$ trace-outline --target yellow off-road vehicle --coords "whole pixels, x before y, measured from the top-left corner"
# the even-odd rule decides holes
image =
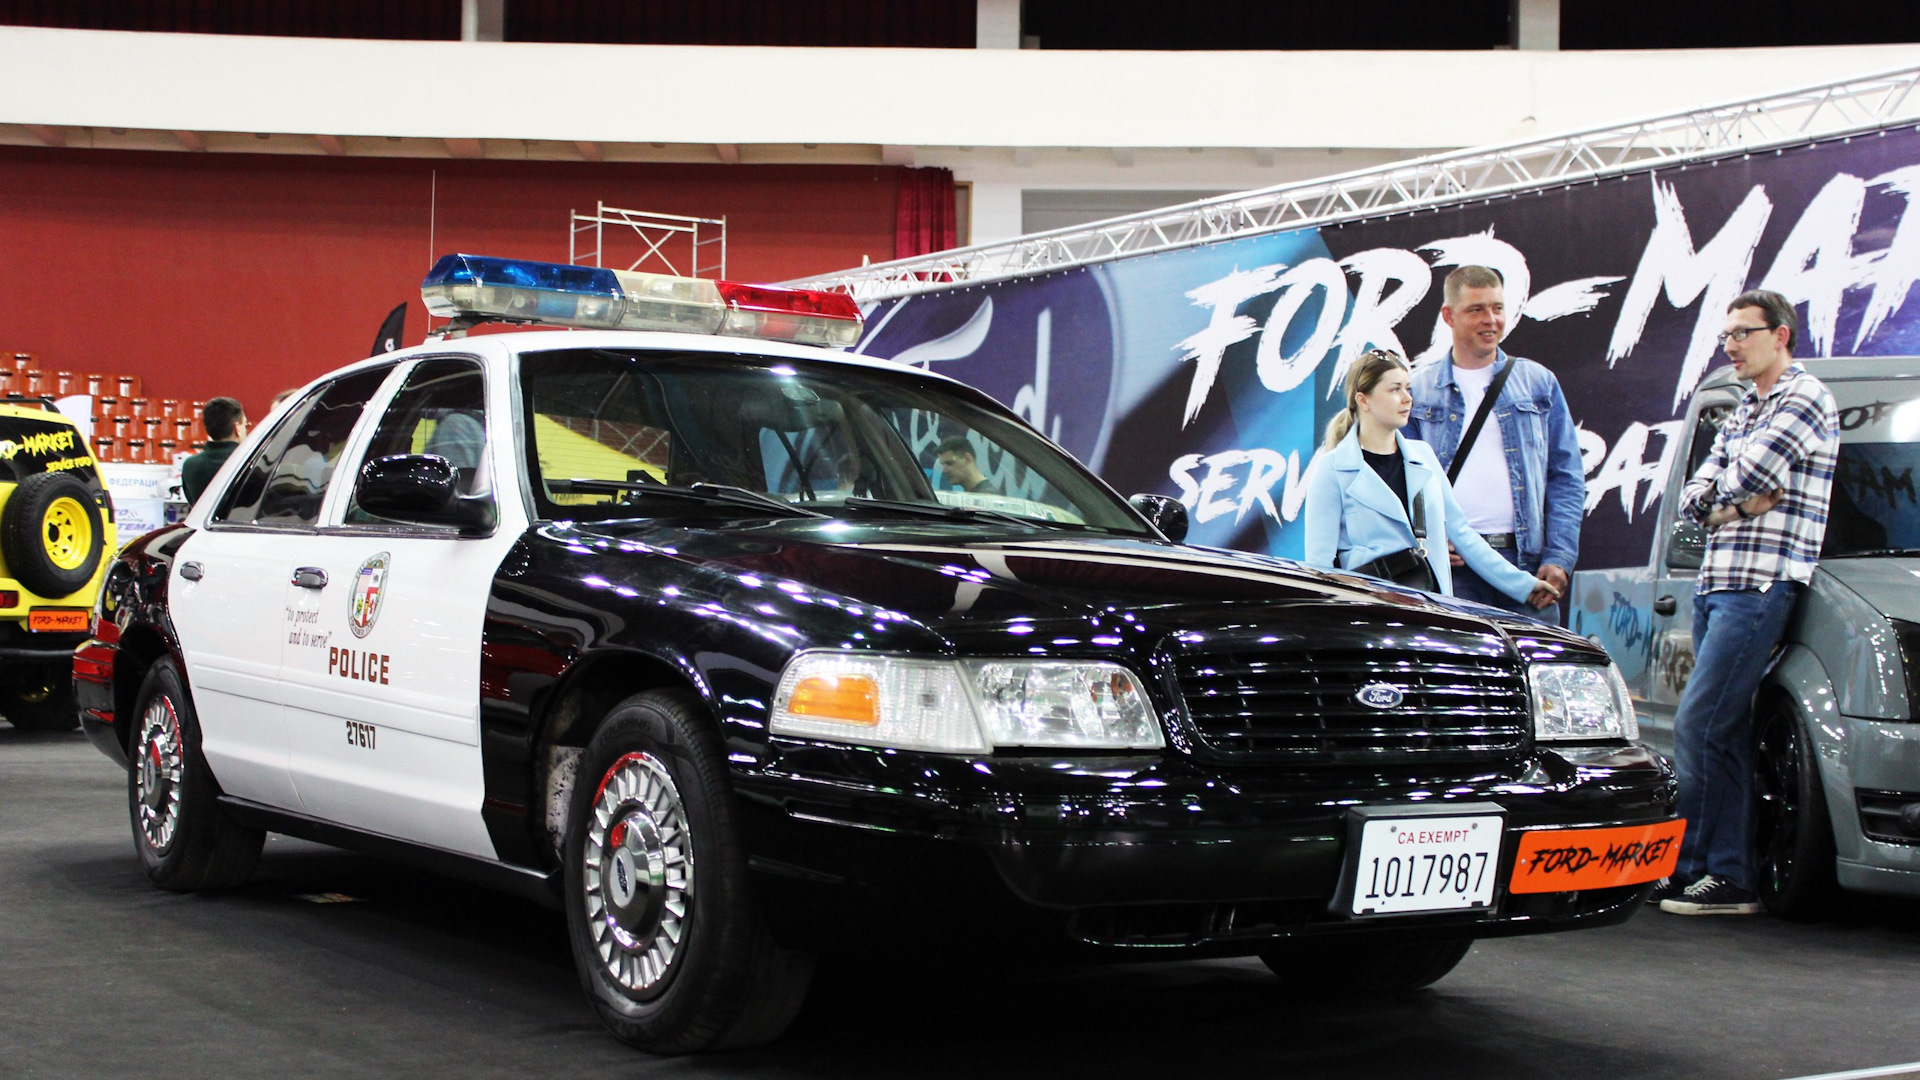
[[[53,409],[51,399],[10,396],[0,400],[0,716],[20,729],[67,730],[78,725],[71,687],[73,651],[87,639],[91,616],[110,555],[117,547],[112,505],[89,445],[73,422]]]

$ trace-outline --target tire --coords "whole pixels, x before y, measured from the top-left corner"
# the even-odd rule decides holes
[[[622,1041],[660,1055],[738,1049],[770,1041],[784,1031],[803,1002],[814,969],[811,955],[781,948],[771,937],[752,903],[746,852],[738,832],[717,725],[697,700],[684,692],[654,691],[627,698],[608,714],[584,753],[569,808],[564,854],[564,894],[571,946],[584,988],[603,1022]]]
[[[182,892],[235,887],[246,883],[259,857],[265,833],[236,824],[218,806],[219,789],[201,753],[201,736],[193,706],[172,660],[163,658],[148,672],[137,697],[128,784],[128,804],[135,847],[148,878],[159,888]]]
[[[17,729],[36,731],[70,731],[80,724],[73,696],[70,671],[63,668],[49,668],[45,676],[30,674],[16,677],[5,684],[4,692],[0,694],[0,714]]]
[[[1409,992],[1427,987],[1447,975],[1470,951],[1474,939],[1464,936],[1411,939],[1402,938],[1329,940],[1317,939],[1279,943],[1261,951],[1260,956],[1269,969],[1293,989],[1306,995],[1377,996]]]
[[[92,579],[103,555],[104,533],[100,509],[86,484],[65,472],[42,472],[22,480],[6,503],[4,516],[0,518],[0,550],[13,576],[25,589],[49,599],[63,598],[80,590]]]
[[[1818,767],[1809,741],[1790,704],[1777,700],[1764,705],[1755,728],[1754,771],[1753,845],[1759,897],[1771,913],[1790,920],[1810,922],[1828,911],[1837,893],[1834,838]]]

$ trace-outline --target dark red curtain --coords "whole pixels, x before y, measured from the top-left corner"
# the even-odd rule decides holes
[[[957,246],[955,188],[952,171],[942,168],[910,168],[902,170],[896,203],[896,234],[894,258],[901,259],[950,249]]]

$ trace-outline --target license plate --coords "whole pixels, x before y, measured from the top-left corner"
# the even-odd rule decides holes
[[[34,609],[29,611],[28,628],[34,632],[86,632],[90,627],[91,612],[86,609]]]
[[[1366,817],[1361,823],[1349,874],[1353,885],[1349,914],[1370,915],[1467,910],[1487,907],[1492,901],[1503,835],[1503,817],[1481,814],[1469,816]]]

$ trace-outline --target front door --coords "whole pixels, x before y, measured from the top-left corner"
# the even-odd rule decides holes
[[[362,510],[348,488],[329,503],[327,524],[302,545],[303,560],[310,584],[294,602],[303,635],[286,649],[283,670],[294,781],[309,812],[327,820],[452,851],[490,858],[497,856],[480,815],[485,795],[479,737],[480,643],[490,584],[504,556],[524,528],[517,500],[500,500],[500,524],[487,536],[462,536],[454,529],[387,522]],[[434,357],[415,362],[354,456],[357,463],[395,454],[437,454],[457,466],[466,494],[489,493],[501,472],[494,459],[503,440],[489,437],[489,418],[506,415],[487,401],[488,386],[478,362],[462,357]]]

